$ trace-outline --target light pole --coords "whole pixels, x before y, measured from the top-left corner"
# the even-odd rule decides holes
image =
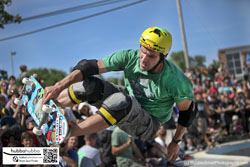
[[[186,39],[184,27],[183,18],[181,4],[180,0],[177,0],[177,5],[179,17],[180,25],[182,34],[184,49],[184,57],[185,61],[186,69],[189,69],[190,67],[188,55],[188,51]]]
[[[10,54],[11,60],[11,64],[12,74],[14,77],[14,67],[13,60],[13,56],[16,55],[16,52],[11,52]]]

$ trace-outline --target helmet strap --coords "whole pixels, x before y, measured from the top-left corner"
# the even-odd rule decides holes
[[[160,57],[160,58],[158,62],[153,68],[148,71],[149,73],[153,73],[154,70],[158,67],[160,63],[164,61],[165,57],[161,52]]]

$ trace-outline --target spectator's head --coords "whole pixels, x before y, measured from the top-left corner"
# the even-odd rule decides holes
[[[214,68],[213,64],[210,64],[209,67],[210,71],[212,69],[214,69]]]
[[[230,85],[230,81],[227,79],[222,82],[224,82],[224,86],[229,86]]]
[[[59,146],[59,155],[61,156],[65,155],[67,150],[66,145],[65,141],[64,143],[63,141]],[[56,145],[52,145],[52,147],[56,147]]]
[[[232,121],[238,120],[239,119],[238,115],[233,115],[232,117]]]
[[[95,146],[97,136],[96,133],[92,133],[92,134],[85,135],[84,137],[85,143],[86,145]]]
[[[9,90],[9,95],[8,96],[11,101],[11,103],[15,104],[14,103],[15,98],[19,97],[19,93],[17,88],[14,86],[12,86]]]
[[[24,146],[25,147],[33,147],[33,135],[29,132],[25,131],[27,132],[23,132],[21,136],[21,142]]]
[[[26,128],[29,130],[32,130],[34,128],[35,124],[35,123],[32,117],[30,116],[29,115],[26,119],[25,124],[26,124]]]
[[[212,102],[216,102],[217,101],[217,97],[215,95],[211,95],[213,96],[210,96],[210,101]]]
[[[3,107],[4,108],[6,104],[6,100],[4,96],[0,94],[0,107],[1,111]]]
[[[235,126],[237,124],[239,120],[239,116],[237,115],[233,115],[232,117],[232,121]]]
[[[11,127],[15,125],[17,125],[17,120],[13,118],[13,117],[8,115],[9,114],[5,114],[8,116],[1,117],[3,118],[0,120],[0,128],[3,128],[3,126]],[[3,112],[2,110],[1,112]],[[2,113],[1,114],[2,116]]]
[[[237,91],[237,95],[244,94],[244,92],[242,88],[238,88]]]
[[[41,81],[39,76],[37,76],[39,75],[35,73],[32,75],[41,85]]]
[[[92,115],[93,114],[88,103],[84,102],[82,103],[80,103],[78,107],[78,110],[80,114],[85,116],[88,117]]]
[[[7,94],[8,87],[8,83],[6,81],[2,81],[1,84],[1,92]]]
[[[236,99],[243,100],[241,99],[245,99],[245,94],[243,90],[244,89],[239,88],[239,90],[238,88],[236,93],[237,93]]]
[[[15,140],[11,140],[8,144],[8,147],[22,147],[22,143],[21,145],[20,141]]]
[[[18,124],[17,123],[10,125],[6,125],[6,124],[2,126],[2,129],[6,128],[8,130],[6,131],[1,135],[1,139],[4,147],[7,147],[10,141],[16,140],[19,141],[21,140],[21,130],[20,126],[16,125]],[[14,118],[12,119],[15,121],[17,121]],[[2,124],[2,120],[3,120],[2,118],[1,122]],[[11,122],[10,120],[9,122]]]
[[[68,140],[67,144],[67,148],[70,149],[76,149],[78,144],[78,137],[76,136],[71,136]]]
[[[198,94],[195,94],[195,98],[197,101],[201,101],[202,99],[202,95],[200,93],[196,93]]]
[[[8,81],[10,85],[14,85],[16,81],[16,80],[15,76],[11,75],[8,80]]]
[[[26,72],[27,70],[27,66],[25,65],[21,65],[20,68],[21,73],[22,72]]]

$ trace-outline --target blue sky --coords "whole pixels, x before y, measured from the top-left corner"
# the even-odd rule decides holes
[[[183,50],[182,39],[178,15],[176,0],[148,0],[136,5],[109,13],[52,29],[13,39],[0,41],[0,69],[6,70],[10,76],[12,73],[11,69],[10,52],[17,52],[13,57],[14,63],[14,73],[17,78],[20,73],[19,66],[23,64],[27,65],[28,69],[35,68],[54,68],[69,73],[69,69],[82,59],[100,59],[122,49],[137,49],[139,46],[139,39],[142,32],[148,27],[155,26],[166,28],[173,35],[173,44],[170,53]],[[250,45],[250,12],[249,8],[250,4],[250,0],[181,0],[189,56],[202,55],[206,56],[206,65],[212,63],[213,59],[218,60],[217,55],[218,49],[246,45]],[[113,4],[74,12],[35,20],[27,21],[20,24],[12,24],[6,25],[4,29],[0,29],[0,39],[32,31],[86,16],[137,1],[135,0],[128,0]],[[13,0],[12,5],[6,9],[13,14],[19,13],[24,18],[40,14],[45,13],[98,1],[99,0],[59,0],[55,1],[47,0]]]

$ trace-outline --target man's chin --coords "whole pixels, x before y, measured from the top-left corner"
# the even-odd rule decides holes
[[[148,71],[148,68],[143,68],[145,67],[140,66],[140,69],[143,71]]]
[[[143,71],[147,71],[147,69],[141,67],[139,68]]]

